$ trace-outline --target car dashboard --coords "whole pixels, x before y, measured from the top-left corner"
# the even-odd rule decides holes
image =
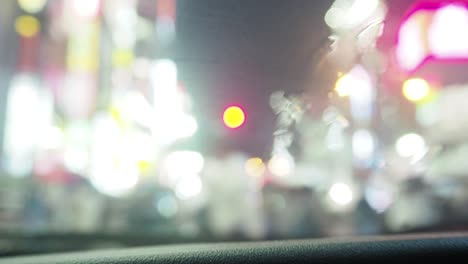
[[[143,264],[156,263],[160,264],[173,263],[229,263],[238,264],[261,263],[390,263],[414,261],[447,261],[454,262],[468,256],[468,234],[463,233],[449,234],[401,235],[397,236],[369,237],[338,238],[311,240],[294,240],[259,242],[222,243],[177,245],[105,250],[41,255],[33,256],[0,258],[0,263],[19,264],[41,264],[45,263],[86,264],[129,263]]]

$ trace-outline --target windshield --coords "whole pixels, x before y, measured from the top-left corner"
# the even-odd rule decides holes
[[[468,79],[465,72],[468,55],[468,8],[466,1],[300,0],[241,1],[229,0],[9,0],[0,2],[0,255],[36,253],[96,248],[177,243],[285,239],[456,230],[466,229],[468,192],[466,159],[468,155]]]

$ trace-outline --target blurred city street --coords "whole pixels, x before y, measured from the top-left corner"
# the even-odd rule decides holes
[[[125,245],[328,237],[468,229],[468,30],[468,0],[416,0],[411,1],[355,0],[315,1],[153,0],[6,0],[0,4],[0,255],[16,246],[36,252],[73,249],[73,244],[56,242],[68,236],[82,247],[107,247]]]

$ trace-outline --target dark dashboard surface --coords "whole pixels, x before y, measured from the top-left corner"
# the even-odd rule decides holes
[[[468,233],[458,234],[435,234],[380,237],[367,237],[344,239],[301,240],[264,242],[198,244],[188,245],[164,246],[82,252],[63,254],[54,254],[37,256],[17,257],[0,259],[0,263],[19,264],[33,263],[37,264],[46,263],[57,263],[74,264],[89,263],[93,264],[116,263],[216,263],[240,263],[244,264],[253,263],[391,263],[413,261],[417,263],[440,261],[445,262],[459,260],[464,263],[463,259],[468,256]]]

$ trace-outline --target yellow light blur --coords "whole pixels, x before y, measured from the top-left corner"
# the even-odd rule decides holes
[[[116,107],[111,107],[109,111],[110,111],[111,115],[114,120],[119,121],[121,120],[122,116],[119,109]]]
[[[253,158],[248,159],[245,164],[245,170],[248,175],[255,177],[259,177],[263,176],[264,173],[266,168],[265,169],[265,165],[262,159],[257,157],[253,157]]]
[[[419,78],[413,78],[406,80],[403,84],[403,86],[402,91],[405,98],[410,101],[417,102],[427,98],[430,92],[430,88],[428,83],[423,79]]]
[[[113,65],[116,66],[121,67],[130,66],[133,61],[134,57],[134,54],[132,50],[115,50],[113,53],[112,59],[113,61]]]
[[[223,118],[225,125],[230,128],[237,128],[243,125],[245,121],[246,117],[244,112],[240,107],[236,106],[230,106],[224,111]]]
[[[346,75],[342,75],[336,82],[334,91],[341,97],[344,97],[349,96],[351,88],[352,86],[353,88],[353,81],[352,77],[348,74],[344,74]]]
[[[66,60],[68,69],[75,71],[93,71],[98,69],[99,65],[99,48],[100,34],[101,26],[99,21],[94,21],[87,23],[81,24],[79,33],[73,34],[72,33],[68,39]]]
[[[37,13],[41,11],[44,7],[46,3],[46,0],[18,0],[18,5],[25,11],[29,13]]]
[[[40,23],[38,19],[32,16],[27,15],[23,15],[18,17],[15,22],[15,29],[17,33],[21,36],[26,38],[35,36],[39,31],[40,29]]]
[[[146,174],[150,172],[152,168],[152,164],[151,161],[142,159],[137,162],[137,166],[140,173],[142,174]]]
[[[122,113],[122,110],[119,108],[115,106],[111,106],[109,110],[110,115],[115,123],[120,129],[124,129],[126,125],[126,121]]]

